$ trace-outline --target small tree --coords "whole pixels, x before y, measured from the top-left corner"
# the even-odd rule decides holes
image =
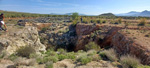
[[[72,17],[73,20],[78,19],[79,16],[78,13],[74,13],[73,12]]]
[[[118,18],[118,23],[122,24],[120,23],[122,23],[122,18]]]

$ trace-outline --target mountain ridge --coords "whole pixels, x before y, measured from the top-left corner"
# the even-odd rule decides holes
[[[141,12],[133,11],[127,13],[115,14],[117,16],[134,16],[138,17],[139,16],[146,17],[150,17],[150,11],[146,10]]]

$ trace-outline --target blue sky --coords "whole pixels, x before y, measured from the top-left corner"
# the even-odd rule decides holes
[[[122,13],[126,13],[132,11],[139,11],[150,10],[150,0],[0,0],[0,10],[15,11],[22,12],[39,13],[44,14],[57,13],[61,14],[73,12],[76,12],[84,14],[93,15],[98,15],[103,13],[107,13],[110,12],[116,14]]]

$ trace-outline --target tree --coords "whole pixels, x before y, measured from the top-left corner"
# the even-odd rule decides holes
[[[78,13],[74,13],[73,12],[72,17],[73,20],[78,19],[78,15],[79,17]]]

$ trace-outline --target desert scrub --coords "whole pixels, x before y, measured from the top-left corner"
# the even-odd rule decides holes
[[[35,53],[36,52],[34,48],[30,46],[23,46],[19,48],[16,52],[17,55],[20,56],[29,58],[30,54]]]
[[[41,32],[44,33],[47,31],[45,30],[49,30],[47,29],[49,28],[45,27],[41,29]]]
[[[15,54],[11,54],[8,58],[9,60],[13,61],[19,57]]]
[[[140,65],[136,68],[150,68],[150,66],[146,65]]]
[[[57,49],[58,54],[66,54],[66,50],[62,48],[58,48],[60,49]]]
[[[118,18],[117,22],[120,24],[122,23],[122,18]]]
[[[46,56],[57,56],[57,53],[54,51],[49,51],[45,52]]]
[[[45,66],[45,68],[53,68],[53,62],[47,62]]]
[[[106,20],[103,20],[102,23],[106,23]]]
[[[62,54],[58,55],[59,62],[60,61],[68,58],[67,57],[67,56],[63,54]]]
[[[71,59],[75,61],[76,59],[76,53],[72,52],[70,52],[65,55],[67,55],[67,59]]]
[[[89,42],[86,46],[85,44],[85,49],[86,51],[91,50],[96,50],[96,51],[100,50],[100,46],[98,45],[94,42]]]
[[[49,57],[45,57],[37,58],[36,60],[39,64],[43,64],[51,61],[51,62],[55,62],[54,63],[58,61],[58,57],[56,56],[47,56]]]
[[[145,26],[147,22],[148,21],[144,18],[143,18],[141,19],[140,20],[140,21],[138,25],[139,26]]]
[[[106,55],[103,55],[103,56],[107,55],[106,56],[109,60],[114,61],[118,61],[117,55],[114,49],[107,49],[109,50],[104,50],[101,55],[104,54]]]
[[[58,58],[60,61],[66,59],[70,59],[74,61],[76,60],[76,54],[73,52],[69,52],[65,54],[62,54],[58,55]]]
[[[101,20],[97,20],[95,21],[99,24],[101,24]]]
[[[103,52],[99,52],[99,56],[100,55],[102,59],[107,59],[107,57],[105,53]]]
[[[39,57],[39,55],[35,53],[31,53],[33,54],[30,54],[29,58],[35,58]]]
[[[128,55],[124,55],[126,56],[121,56],[120,61],[120,62],[123,66],[123,68],[131,68],[129,67],[133,68],[137,68],[138,66],[139,64],[140,66],[140,60],[135,57]]]
[[[7,54],[6,51],[2,51],[1,53],[0,51],[0,59],[4,58],[6,55]],[[1,47],[1,46],[0,45],[0,47]]]
[[[82,63],[80,64],[86,64],[92,61],[92,58],[87,56],[84,56],[80,57],[77,61]]]
[[[98,61],[102,59],[98,54],[94,54],[94,55],[89,56],[92,60],[93,61]]]

